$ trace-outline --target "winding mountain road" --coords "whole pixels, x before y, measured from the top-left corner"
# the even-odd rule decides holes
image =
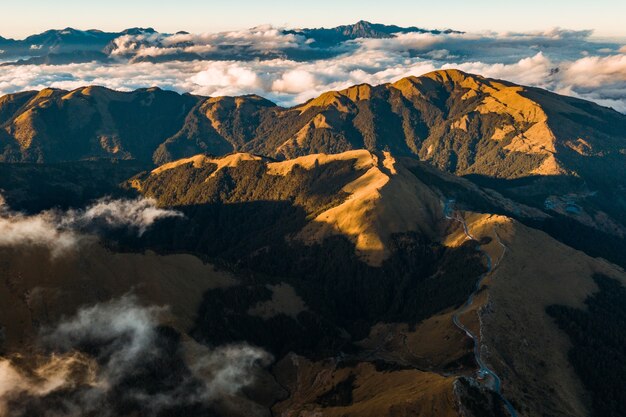
[[[473,340],[474,346],[474,357],[479,368],[477,372],[477,379],[490,389],[496,393],[504,403],[508,411],[512,417],[518,417],[517,412],[509,401],[503,396],[501,388],[502,384],[500,377],[490,368],[483,361],[481,355],[481,347],[479,337],[473,333],[470,329],[461,322],[460,317],[472,307],[476,295],[482,286],[485,279],[490,275],[494,268],[491,256],[478,245],[478,250],[482,252],[487,258],[487,272],[480,277],[475,288],[462,308],[453,315],[453,323],[469,337]],[[477,241],[471,234],[463,217],[459,215],[454,215],[455,199],[447,199],[444,204],[444,215],[446,219],[458,222],[462,225],[466,238],[470,240]],[[503,253],[498,261],[498,265],[506,252],[507,247],[502,242],[496,231],[496,236],[500,245],[503,247]]]

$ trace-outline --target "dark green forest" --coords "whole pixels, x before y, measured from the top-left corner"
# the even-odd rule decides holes
[[[573,345],[569,353],[569,359],[585,386],[592,396],[593,417],[624,417],[626,410],[626,333],[626,288],[620,282],[600,274],[595,274],[594,279],[600,289],[585,301],[587,309],[585,310],[556,305],[548,306],[547,311],[556,321],[561,329],[567,333]]]

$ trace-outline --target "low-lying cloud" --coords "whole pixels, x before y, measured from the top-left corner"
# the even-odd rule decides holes
[[[261,349],[244,344],[230,345],[210,349],[191,340],[185,342],[173,329],[159,325],[167,311],[164,307],[142,306],[134,296],[127,295],[119,299],[81,309],[75,316],[62,321],[55,327],[43,330],[39,342],[39,353],[25,361],[25,357],[0,358],[0,417],[35,415],[51,417],[77,417],[82,416],[107,417],[121,414],[158,415],[165,411],[173,413],[189,410],[199,413],[219,402],[233,402],[241,390],[253,383],[258,372],[272,360],[271,356]]]
[[[0,76],[0,94],[49,87],[71,89],[93,84],[121,90],[155,86],[172,90],[210,96],[252,94],[262,95],[286,107],[300,103],[328,90],[344,88],[357,83],[380,84],[442,68],[457,68],[487,76],[497,77],[591,100],[626,113],[626,45],[615,42],[593,40],[591,31],[575,31],[558,28],[542,32],[518,33],[401,33],[385,39],[355,39],[324,47],[316,47],[313,39],[267,25],[247,30],[219,33],[166,35],[155,33],[125,35],[115,40],[110,62],[57,65],[4,66]]]
[[[159,219],[170,217],[181,217],[182,213],[172,210],[164,209],[157,207],[155,200],[147,198],[140,197],[135,199],[118,199],[104,198],[97,201],[83,210],[70,210],[65,213],[60,214],[60,223],[62,227],[81,230],[89,229],[92,224],[101,224],[111,228],[128,228],[135,229],[140,236]]]
[[[145,198],[129,199],[113,199],[107,198],[101,199],[84,209],[79,210],[73,209],[67,211],[53,210],[48,210],[35,215],[27,215],[12,211],[5,202],[4,198],[0,194],[0,247],[21,246],[36,246],[48,248],[53,256],[58,256],[74,248],[81,242],[102,229],[114,229],[127,228],[134,231],[140,236],[159,219],[183,215],[176,211],[158,208],[154,200]]]
[[[49,248],[54,255],[58,255],[75,246],[79,239],[79,235],[72,230],[62,229],[55,218],[57,217],[54,213],[50,211],[42,213],[38,215],[30,216],[19,213],[13,212],[8,208],[2,196],[0,196],[0,247],[19,246],[41,246]]]

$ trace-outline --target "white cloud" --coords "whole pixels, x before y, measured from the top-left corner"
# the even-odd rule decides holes
[[[48,248],[53,256],[58,256],[74,248],[79,244],[87,239],[87,233],[91,233],[101,227],[114,228],[128,228],[136,230],[139,235],[143,234],[157,220],[168,217],[181,216],[179,212],[157,208],[153,200],[141,198],[130,200],[124,200],[102,199],[83,210],[71,210],[64,212],[56,210],[50,210],[34,215],[27,215],[11,211],[6,204],[4,199],[0,194],[0,246],[6,247],[21,246],[35,246]]]
[[[0,196],[0,246],[6,247],[11,246],[41,246],[49,248],[54,256],[58,255],[68,250],[76,245],[81,236],[70,230],[63,230],[56,225],[55,216],[52,212],[46,212],[33,216],[28,216],[17,213],[11,212],[6,205],[2,196]]]
[[[210,35],[205,35],[205,38],[208,43],[218,44],[241,45],[250,46],[256,50],[281,49],[301,47],[305,43],[306,39],[298,35],[283,33],[282,29],[273,27],[269,25],[265,25],[242,31],[237,31],[221,33]]]
[[[182,217],[181,213],[176,211],[158,208],[155,200],[141,197],[131,200],[118,200],[107,198],[100,199],[92,205],[83,210],[71,210],[60,215],[60,223],[62,227],[82,230],[95,223],[103,223],[107,226],[113,228],[119,228],[124,227],[137,229],[139,235],[141,235],[159,219],[170,217]]]
[[[196,45],[188,46],[183,49],[184,52],[191,53],[199,54],[200,55],[215,51],[215,46],[209,44],[205,44],[203,45]]]
[[[580,40],[584,40],[588,38],[593,34],[593,30],[573,30],[557,27],[546,30],[526,32],[510,32],[502,33],[500,36],[514,38],[543,38],[555,40],[571,39]]]
[[[15,417],[39,412],[49,417],[76,417],[87,415],[106,417],[114,415],[118,404],[135,404],[141,415],[158,415],[160,411],[177,406],[198,404],[209,405],[218,400],[233,400],[243,388],[253,383],[259,370],[271,362],[271,356],[261,349],[244,344],[230,345],[210,349],[191,340],[174,345],[178,339],[169,339],[157,330],[167,311],[165,307],[141,306],[135,297],[128,295],[119,299],[80,309],[76,315],[60,322],[57,326],[43,331],[39,344],[44,350],[26,363],[34,363],[31,369],[25,369],[10,358],[0,358],[0,417]],[[150,387],[133,381],[147,369],[156,365],[163,368],[166,377],[152,376]],[[59,398],[51,394],[63,391],[62,407],[58,407]],[[177,378],[175,385],[167,380]]]
[[[426,56],[434,60],[439,60],[452,59],[457,57],[453,55],[448,50],[444,49],[435,49],[425,53],[425,57]]]
[[[460,36],[455,34],[447,35],[437,35],[429,33],[401,33],[392,38],[372,39],[360,39],[354,42],[366,48],[373,49],[379,49],[387,51],[427,50],[431,49],[437,45],[443,43],[448,39]]]
[[[307,71],[298,69],[289,70],[283,73],[281,77],[273,82],[272,87],[273,91],[281,93],[294,94],[309,90],[314,89],[317,81],[314,75]]]
[[[226,53],[232,54],[233,59],[237,59],[237,54],[245,50],[258,52],[277,51],[293,48],[306,48],[307,42],[303,36],[292,34],[286,34],[282,29],[266,25],[244,30],[227,32],[195,34],[185,33],[170,35],[166,35],[158,33],[145,33],[133,35],[124,35],[117,38],[113,41],[114,47],[110,55],[117,56],[127,56],[132,55],[142,57],[153,57],[176,54],[183,51],[200,54],[215,52],[220,47],[230,49]]]
[[[549,75],[551,69],[554,65],[543,53],[539,52],[534,56],[522,59],[517,62],[510,64],[486,64],[482,62],[472,62],[452,64],[446,64],[441,68],[457,68],[469,73],[475,73],[487,77],[507,80],[526,85],[537,85],[546,80]]]
[[[135,56],[140,57],[157,57],[161,56],[174,55],[184,51],[180,48],[161,48],[153,46],[149,47],[143,47],[138,49]]]
[[[142,34],[130,35],[123,35],[113,40],[113,48],[111,52],[111,56],[123,56],[139,52],[144,48],[157,45],[163,37],[163,35],[156,33],[140,33]]]
[[[231,63],[225,62],[218,65],[212,65],[205,69],[190,77],[189,81],[196,85],[195,90],[207,92],[208,94],[229,95],[236,95],[246,90],[251,91],[262,89],[262,84],[260,78],[255,71],[237,63]]]
[[[626,82],[626,55],[614,55],[606,57],[587,57],[565,65],[564,82],[570,85],[591,88],[600,88],[607,85],[616,84],[622,82]]]

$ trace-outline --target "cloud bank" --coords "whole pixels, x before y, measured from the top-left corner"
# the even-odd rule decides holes
[[[300,103],[328,90],[344,88],[357,83],[380,84],[442,68],[456,68],[490,77],[497,77],[595,101],[626,113],[626,46],[615,42],[593,41],[590,31],[575,31],[560,29],[528,33],[400,33],[384,39],[354,39],[321,48],[315,46],[314,39],[269,26],[223,33],[165,35],[157,33],[126,35],[116,39],[108,52],[113,59],[104,63],[91,63],[56,65],[3,66],[0,76],[0,94],[49,87],[71,89],[93,84],[121,90],[129,90],[151,86],[208,96],[254,94],[262,95],[285,107]]]
[[[155,200],[140,198],[129,200],[116,200],[108,198],[101,199],[85,209],[64,211],[54,210],[45,211],[36,215],[25,215],[11,210],[6,204],[4,199],[0,194],[0,247],[19,246],[36,246],[48,248],[53,256],[58,256],[74,248],[92,234],[96,234],[101,228],[112,229],[128,228],[141,235],[153,224],[158,220],[163,218],[183,216],[179,212],[157,208]]]
[[[83,416],[106,417],[136,412],[142,415],[155,416],[167,411],[169,415],[186,414],[190,410],[201,414],[218,402],[235,402],[241,389],[253,383],[258,372],[272,361],[271,355],[262,350],[245,344],[231,345],[210,349],[191,341],[181,341],[179,334],[170,328],[159,326],[167,309],[161,307],[141,306],[134,296],[125,296],[120,299],[80,309],[76,315],[61,322],[56,327],[43,331],[40,339],[41,353],[27,361],[22,357],[0,359],[0,417],[35,415],[51,417],[76,417]]]

